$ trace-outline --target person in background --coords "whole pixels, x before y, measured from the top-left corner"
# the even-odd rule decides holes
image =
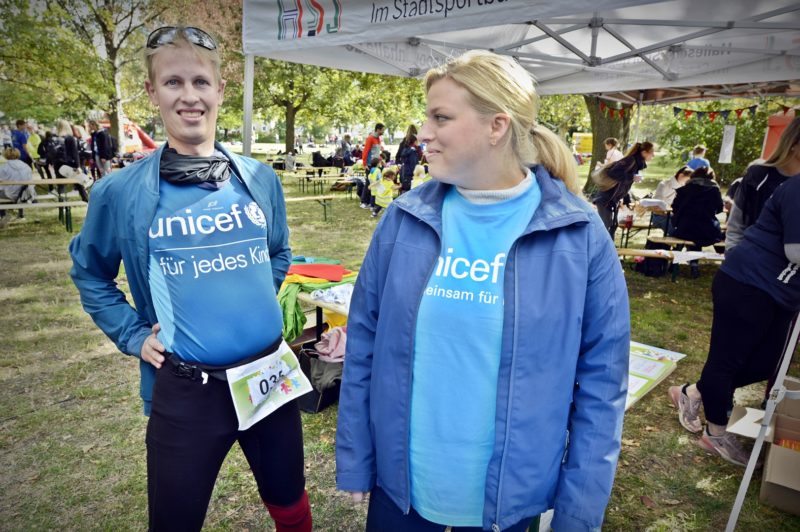
[[[95,120],[89,120],[89,130],[91,134],[91,150],[94,162],[100,178],[110,174],[112,163],[114,157],[111,139],[110,135],[107,129],[103,127]]]
[[[28,141],[28,128],[25,120],[16,120],[16,129],[11,131],[12,147],[16,149],[20,152],[19,160],[26,164],[31,168],[32,166],[32,159],[26,148]]]
[[[3,156],[6,160],[5,164],[0,164],[0,181],[11,181],[24,183],[32,180],[32,175],[31,168],[20,160],[20,152],[15,148],[6,148],[3,152]],[[35,201],[35,191],[33,185],[10,185],[0,186],[0,198],[7,199],[14,203],[21,203],[31,201]],[[0,213],[0,218],[5,217],[7,211],[3,210]],[[20,209],[20,218],[23,218],[23,211]]]
[[[602,166],[608,166],[613,163],[623,158],[623,154],[619,149],[619,140],[613,137],[609,137],[604,140],[604,146],[606,150],[606,156]]]
[[[381,123],[377,123],[373,132],[368,135],[364,145],[362,156],[362,163],[366,168],[371,161],[379,156],[382,150],[382,142],[381,137],[385,130],[385,126]]]
[[[50,130],[45,132],[44,140],[39,144],[38,153],[39,159],[35,162],[35,166],[39,174],[42,179],[52,179],[54,170],[51,173],[51,167],[54,167],[55,160],[57,136],[56,138]],[[53,187],[49,185],[49,189],[52,193]]]
[[[430,174],[426,171],[426,167],[422,165],[417,165],[414,170],[414,172],[411,187],[413,189],[418,187],[424,183],[431,180]]]
[[[377,217],[381,210],[388,207],[392,202],[395,195],[400,189],[400,185],[396,182],[397,178],[396,171],[392,168],[388,168],[383,171],[378,180],[372,182],[370,186],[370,190],[374,197],[371,213],[372,217]]]
[[[535,531],[539,514],[554,506],[553,530],[600,530],[613,481],[620,444],[629,359],[629,314],[626,287],[615,249],[598,216],[582,197],[572,153],[559,137],[536,122],[537,97],[530,74],[510,57],[473,49],[426,74],[427,119],[418,136],[426,145],[432,181],[401,196],[388,207],[375,231],[356,284],[349,312],[347,351],[340,397],[337,436],[337,486],[359,501],[370,491],[366,531],[401,532],[458,530]]]
[[[377,183],[381,179],[383,164],[382,157],[379,156],[372,159],[366,174],[364,185],[362,191],[360,208],[365,209],[372,209],[374,206],[374,197],[371,192],[370,187],[371,183]]]
[[[148,420],[146,434],[149,531],[201,530],[219,470],[233,443],[238,443],[251,467],[260,497],[280,532],[311,532],[313,519],[305,487],[301,417],[290,378],[300,377],[286,362],[293,356],[282,339],[282,314],[275,295],[287,272],[291,258],[283,192],[274,170],[254,159],[233,155],[215,140],[217,118],[224,92],[219,53],[214,39],[200,28],[173,26],[155,29],[146,40],[146,93],[159,110],[168,142],[149,156],[97,182],[81,233],[69,244],[73,263],[71,273],[85,310],[121,351],[139,359],[141,377],[140,390]],[[243,418],[236,410],[232,390],[243,385],[260,404],[280,397],[289,400],[263,418]],[[135,308],[115,283],[122,262]],[[248,364],[248,375],[274,376],[253,382],[229,372]]]
[[[686,184],[689,180],[692,174],[692,170],[687,166],[683,166],[676,172],[674,176],[666,180],[659,182],[652,198],[664,202],[664,210],[670,209],[676,196],[677,190]],[[664,214],[655,213],[651,214],[653,227],[657,227],[662,229],[665,235],[669,235],[672,231],[673,223],[672,219]]]
[[[716,216],[723,211],[723,201],[719,186],[715,180],[715,174],[711,168],[703,166],[692,172],[691,177],[685,185],[677,190],[672,206],[673,211],[672,220],[674,228],[670,236],[691,241],[695,244],[687,248],[691,251],[699,251],[704,247],[721,241],[725,238],[720,229],[720,223]],[[699,277],[699,267],[697,259],[690,262],[692,278]]]
[[[33,163],[38,154],[39,147],[42,141],[42,139],[38,131],[38,127],[32,124],[27,124],[28,134],[28,139],[27,143],[25,147],[26,151],[31,159]]]
[[[285,157],[285,170],[292,172],[296,169],[297,150],[293,149],[288,151]]]
[[[83,185],[74,185],[83,201],[88,202],[89,198],[87,190],[93,183],[92,179],[79,171],[80,167],[80,154],[78,141],[73,134],[73,129],[70,123],[63,119],[56,120],[56,133],[57,137],[54,141],[56,153],[54,157],[54,168],[56,177],[73,178],[77,179],[82,178]],[[58,185],[63,190],[64,185]]]
[[[12,138],[10,129],[7,125],[3,124],[0,128],[0,137],[2,140],[2,145],[3,149],[13,147],[12,142]]]
[[[647,162],[653,159],[655,152],[655,146],[649,141],[635,143],[623,158],[600,169],[606,178],[608,185],[597,192],[592,202],[597,206],[598,213],[613,240],[618,223],[617,216],[620,202],[630,205],[630,198],[629,193],[633,183],[641,181],[642,177],[640,172],[647,167]]]
[[[748,167],[747,171],[735,193],[734,203],[730,209],[726,234],[726,251],[734,248],[742,239],[745,230],[757,220],[765,203],[779,185],[790,178],[800,175],[800,117],[795,117],[781,134],[777,145],[771,156],[762,164],[753,164]]]
[[[416,138],[418,132],[417,128],[414,124],[410,124],[407,129],[404,137],[401,141],[395,154],[394,161],[398,163],[402,160],[404,149],[409,145],[409,141],[412,135]]]
[[[702,167],[711,167],[709,160],[705,158],[706,153],[708,149],[703,145],[696,145],[693,150],[693,157],[688,161],[686,165],[692,170],[696,170]]]
[[[417,136],[413,134],[406,139],[406,145],[402,153],[400,161],[402,163],[400,181],[400,193],[410,191],[415,169],[419,165],[421,149],[420,151],[417,141]]]
[[[776,187],[755,223],[746,230],[739,244],[725,253],[725,260],[714,278],[712,286],[713,318],[708,356],[699,380],[694,384],[669,387],[668,394],[677,411],[680,424],[691,433],[703,433],[698,441],[699,446],[733,464],[746,467],[750,454],[734,436],[726,431],[736,389],[758,382],[774,378],[781,361],[792,320],[800,309],[800,276],[796,275],[800,265],[800,184],[800,176],[794,175]],[[791,156],[800,162],[800,146],[796,142],[790,150]],[[700,415],[701,406],[706,419],[706,427],[704,431]]]

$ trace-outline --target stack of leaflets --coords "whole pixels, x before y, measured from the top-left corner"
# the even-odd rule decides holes
[[[635,403],[654,388],[670,374],[675,370],[678,361],[687,355],[631,341],[630,348],[629,383],[625,409],[629,409]]]

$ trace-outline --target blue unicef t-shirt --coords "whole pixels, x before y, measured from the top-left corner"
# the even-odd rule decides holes
[[[468,201],[453,187],[445,197],[443,207],[442,253],[424,291],[417,319],[414,351],[409,444],[412,506],[423,518],[436,523],[455,526],[481,526],[486,472],[493,449],[497,386],[503,327],[503,278],[507,255],[514,241],[521,235],[539,204],[542,195],[534,178],[530,187],[518,196],[498,203],[475,204]]]
[[[282,318],[274,287],[268,244],[266,217],[237,176],[233,176],[220,189],[210,188],[206,185],[173,185],[161,179],[158,208],[149,232],[150,244],[149,271],[150,290],[161,329],[158,337],[168,350],[184,360],[214,365],[227,365],[259,353],[281,336]]]

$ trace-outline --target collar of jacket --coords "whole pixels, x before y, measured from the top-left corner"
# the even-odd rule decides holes
[[[691,178],[687,184],[704,187],[719,188],[719,185],[714,181],[710,179],[706,178]]]
[[[581,198],[568,192],[562,181],[552,177],[542,165],[536,164],[531,170],[541,190],[541,202],[523,233],[523,235],[536,231],[555,229],[577,223],[588,223],[589,219],[588,210],[592,208]],[[431,226],[440,237],[442,233],[442,206],[446,193],[452,186],[432,179],[427,185],[416,189],[419,194],[402,194],[393,204]]]

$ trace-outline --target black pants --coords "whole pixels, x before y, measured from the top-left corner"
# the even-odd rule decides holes
[[[416,512],[412,507],[407,515],[398,507],[380,487],[376,486],[371,492],[366,527],[366,532],[445,532],[446,525],[436,524],[425,519]],[[525,532],[532,525],[530,529],[535,532],[539,527],[539,516],[533,518],[527,518],[507,528],[502,532]],[[452,527],[452,532],[482,532],[482,527],[460,527]]]
[[[705,416],[710,423],[726,426],[733,403],[733,394],[736,389],[754,383],[770,379],[777,370],[786,341],[790,323],[794,313],[780,306],[765,292],[752,286],[741,283],[722,271],[718,271],[712,284],[713,308],[713,319],[708,357],[697,385],[702,397]]]
[[[615,238],[615,232],[618,225],[618,221],[617,217],[618,213],[618,205],[610,206],[606,204],[596,204],[598,213],[604,225],[609,232],[613,241]]]
[[[238,423],[227,383],[210,377],[206,384],[174,375],[172,364],[167,362],[157,373],[153,396],[152,410],[146,433],[147,453],[149,528],[155,531],[199,531],[202,527],[210,498],[220,467],[234,442],[239,442],[256,480],[261,498],[266,503],[282,506],[292,505],[303,495],[305,483],[301,418],[296,400],[288,403],[245,431],[238,431]]]

